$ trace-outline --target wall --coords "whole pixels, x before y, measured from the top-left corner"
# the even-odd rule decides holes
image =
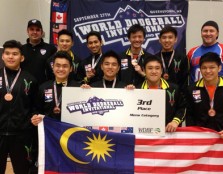
[[[6,40],[15,39],[20,41],[25,44],[27,37],[26,28],[27,30],[27,24],[30,19],[36,18],[40,20],[41,20],[45,34],[45,39],[44,39],[47,43],[49,40],[49,33],[50,11],[50,0],[1,0],[0,4],[0,23],[1,27],[0,28],[0,45],[1,47]]]
[[[11,39],[15,39],[25,43],[27,36],[26,30],[27,26],[27,22],[29,19],[36,18],[41,20],[45,33],[45,41],[48,42],[49,40],[49,32],[50,10],[50,0],[1,0],[0,13],[0,22],[1,26],[0,33],[0,46],[7,40]],[[187,50],[194,46],[201,44],[200,31],[202,24],[208,20],[214,20],[218,22],[220,31],[219,42],[223,42],[223,29],[222,24],[223,20],[223,15],[222,11],[223,7],[223,1],[189,1],[188,25],[187,26]]]

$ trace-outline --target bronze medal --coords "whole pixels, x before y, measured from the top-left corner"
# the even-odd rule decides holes
[[[59,114],[60,112],[60,108],[56,106],[53,110],[53,111],[55,114]]]
[[[169,79],[169,75],[166,73],[164,73],[163,77],[166,81],[167,80]]]
[[[132,62],[133,67],[134,66],[138,65],[137,59],[132,59],[131,64]]]
[[[11,101],[13,99],[13,95],[11,93],[7,93],[6,95],[5,93],[4,99],[7,101]]]
[[[208,114],[210,117],[214,117],[216,115],[216,111],[212,108],[210,110],[209,108]]]

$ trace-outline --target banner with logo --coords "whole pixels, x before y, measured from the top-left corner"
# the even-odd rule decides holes
[[[89,129],[96,129],[113,132],[124,133],[144,134],[149,135],[165,135],[165,90],[147,90],[139,89],[131,90],[123,89],[99,88],[85,89],[73,87],[67,87],[63,88],[62,103],[62,121],[85,127]]]
[[[126,0],[124,1],[116,0],[52,0],[52,15],[51,22],[55,24],[53,28],[59,28],[63,28],[65,23],[65,19],[67,19],[67,28],[75,34],[73,51],[82,58],[88,57],[89,52],[86,45],[86,35],[92,30],[98,31],[101,33],[104,45],[103,48],[104,51],[111,49],[115,50],[117,53],[121,53],[128,48],[130,44],[127,37],[127,31],[132,25],[137,23],[143,26],[146,31],[145,41],[143,47],[149,52],[153,54],[158,52],[161,48],[158,39],[160,30],[166,25],[170,25],[176,28],[178,32],[178,40],[175,47],[181,52],[186,52],[186,27],[188,11],[188,1],[183,0],[181,1],[136,1]],[[55,41],[56,34],[56,30],[54,29],[55,32],[53,32],[51,41]],[[55,13],[55,9],[60,12]]]

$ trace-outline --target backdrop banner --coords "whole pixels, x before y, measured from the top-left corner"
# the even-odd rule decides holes
[[[56,44],[56,40],[58,31],[64,28],[67,28],[75,34],[73,51],[83,59],[88,56],[89,52],[86,45],[86,35],[93,30],[100,32],[104,43],[103,50],[104,51],[111,49],[115,50],[118,53],[122,52],[128,48],[130,44],[127,37],[127,31],[132,25],[137,23],[141,25],[145,28],[146,32],[145,43],[144,41],[143,47],[149,52],[153,54],[157,53],[161,48],[158,40],[161,29],[166,25],[170,25],[176,28],[178,32],[178,40],[176,44],[176,49],[185,53],[186,43],[186,27],[188,11],[188,2],[183,0],[183,1],[136,1],[125,0],[123,1],[117,0],[52,0],[51,7],[51,42]]]

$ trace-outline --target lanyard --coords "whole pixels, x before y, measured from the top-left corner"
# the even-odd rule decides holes
[[[112,88],[114,88],[116,83],[116,77],[113,81]],[[103,87],[106,88],[105,79],[103,79]]]
[[[175,52],[174,49],[171,55],[170,59],[168,63],[168,67],[166,67],[165,63],[162,52],[161,53],[161,58],[163,66],[164,72],[167,73],[168,72],[168,68],[169,68],[172,62]]]
[[[16,82],[17,81],[21,71],[21,67],[19,70],[16,75],[16,76],[13,81],[10,87],[9,86],[8,80],[5,68],[4,69],[4,75],[6,87],[7,93],[11,93],[14,86]]]
[[[101,53],[96,61],[95,63],[95,55],[93,56],[92,61],[92,69],[94,69],[96,67],[100,60],[102,56],[102,54]]]

